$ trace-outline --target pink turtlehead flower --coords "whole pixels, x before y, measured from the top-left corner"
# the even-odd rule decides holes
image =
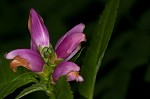
[[[31,37],[31,48],[29,49],[17,49],[10,52],[5,55],[6,59],[10,59],[12,60],[10,64],[11,69],[14,71],[16,71],[16,69],[18,66],[22,66],[34,72],[41,72],[43,69],[44,64],[45,64],[41,56],[37,50],[37,47],[39,47],[39,45],[43,47],[49,47],[49,37],[47,29],[45,25],[44,24],[42,17],[33,9],[31,9],[30,12],[28,24],[29,29]]]
[[[50,43],[49,42],[49,34],[47,29],[45,25],[44,24],[42,17],[33,9],[30,10],[30,11],[28,23],[28,27],[30,32],[31,38],[31,48],[29,49],[17,49],[10,52],[5,55],[6,59],[10,59],[12,60],[10,64],[11,69],[15,72],[18,66],[22,66],[34,72],[42,72],[45,63],[41,55],[37,49],[37,48],[42,47],[42,48],[46,47],[48,48]],[[74,63],[72,62],[66,62],[70,59],[77,53],[80,48],[81,44],[81,42],[85,41],[85,35],[83,32],[85,25],[81,23],[77,25],[60,38],[55,47],[55,52],[57,56],[57,57],[59,61],[59,58],[63,59],[64,61],[58,64],[54,70],[52,76],[55,83],[59,78],[60,76],[65,75],[67,76],[67,80],[69,81],[73,81],[75,80],[78,82],[82,82],[83,80],[82,76],[79,75],[79,73],[80,67]],[[53,61],[55,62],[54,63],[58,60],[57,59]]]
[[[83,80],[82,76],[79,75],[79,73],[80,67],[74,63],[73,62],[69,62],[63,61],[65,62],[61,62],[55,69],[52,75],[54,82],[56,82],[59,78],[61,76],[66,75],[67,76],[67,80],[69,81],[73,81],[76,80],[78,82],[82,82]]]
[[[55,50],[58,58],[65,59],[67,61],[73,57],[78,51],[80,48],[81,42],[85,41],[85,33],[84,35],[83,31],[85,27],[85,25],[81,23],[77,25],[69,31],[63,36],[59,39],[55,47]]]

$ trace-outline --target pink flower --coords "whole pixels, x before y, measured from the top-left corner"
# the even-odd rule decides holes
[[[39,47],[39,45],[43,47],[49,47],[49,37],[47,29],[45,25],[44,24],[42,17],[33,9],[31,9],[30,12],[28,24],[30,33],[31,35],[31,48],[29,49],[17,49],[10,52],[5,55],[6,59],[12,59],[11,64],[10,62],[10,66],[14,72],[18,66],[22,66],[34,72],[41,72],[43,69],[44,64],[45,64],[41,56],[37,50],[37,47]]]
[[[47,29],[41,16],[33,9],[31,9],[30,12],[28,23],[28,27],[30,32],[31,38],[31,49],[36,50],[36,47],[39,47],[40,44],[42,47],[49,47],[49,34]]]
[[[80,48],[81,44],[81,42],[85,41],[85,35],[83,32],[85,25],[83,24],[82,23],[77,25],[60,38],[55,47],[55,52],[53,52],[53,50],[49,49],[49,34],[47,29],[45,25],[44,24],[42,17],[33,9],[31,9],[30,12],[28,23],[28,27],[30,32],[31,38],[31,48],[29,49],[17,49],[10,52],[5,55],[6,59],[10,59],[12,60],[10,64],[11,69],[15,72],[18,66],[22,66],[34,72],[43,72],[43,68],[45,64],[45,62],[44,61],[45,60],[50,60],[51,64],[50,62],[49,65],[52,64],[53,66],[58,64],[54,70],[53,74],[52,75],[54,81],[56,82],[60,76],[65,75],[67,76],[67,80],[70,81],[77,80],[75,81],[79,82],[83,81],[83,78],[79,74],[80,67],[74,63],[72,62],[66,62],[71,58],[77,53]],[[47,55],[50,55],[52,56],[50,57],[43,56],[47,54],[42,53],[40,49],[40,53],[38,49],[36,48],[43,48],[45,47],[50,50],[49,51]],[[62,58],[64,61],[60,63],[59,62]],[[43,61],[43,59],[42,57],[44,57],[44,59]],[[48,63],[48,62],[46,63],[47,65]],[[56,57],[57,54],[57,59]]]
[[[83,31],[85,27],[85,25],[81,23],[81,24],[76,25],[76,26],[69,31],[63,36],[59,39],[55,47],[55,50],[58,58],[65,59],[66,61],[70,59],[77,53],[80,48],[81,42],[85,41],[85,33],[84,35]]]
[[[82,76],[79,75],[79,73],[80,67],[75,64],[76,63],[71,62],[67,62],[63,61],[65,62],[61,62],[55,69],[52,76],[54,81],[56,82],[59,78],[61,76],[66,75],[67,76],[67,80],[69,81],[73,81],[76,80],[78,82],[82,82],[83,80]]]
[[[34,72],[41,72],[43,68],[44,62],[42,58],[39,53],[36,52],[30,49],[17,49],[15,50],[14,50],[5,55],[6,58],[9,59],[13,59],[10,64],[12,70],[15,71],[17,70],[15,69],[19,66],[22,66]]]

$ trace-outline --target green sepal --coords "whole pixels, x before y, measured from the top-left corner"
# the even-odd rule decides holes
[[[54,52],[54,50],[52,46],[52,44],[50,44],[49,47],[50,50]]]
[[[60,63],[64,61],[63,59],[59,58],[56,60],[55,61],[56,66]]]
[[[41,72],[36,73],[40,76],[39,77],[45,81],[48,81],[50,73],[50,68],[46,63],[43,67],[43,71]]]
[[[57,56],[55,52],[52,52],[49,58],[51,66],[53,64],[55,64],[55,60],[57,59]]]
[[[52,52],[44,51],[46,52],[43,52],[44,59],[45,58],[49,58]]]
[[[49,58],[52,52],[48,47],[45,47],[43,48],[41,53],[42,57],[47,58]]]

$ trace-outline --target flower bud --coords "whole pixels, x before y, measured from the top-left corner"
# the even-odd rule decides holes
[[[39,47],[41,45],[43,47],[49,47],[49,34],[47,29],[45,25],[44,26],[44,22],[41,16],[33,9],[32,10],[31,8],[28,22],[28,26],[31,36],[31,49],[36,50],[36,47]]]

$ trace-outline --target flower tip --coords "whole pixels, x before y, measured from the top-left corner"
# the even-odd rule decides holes
[[[86,26],[82,23],[78,24],[71,30],[78,32],[79,34],[79,32],[83,32],[83,31],[85,27]]]
[[[30,14],[35,13],[37,12],[32,8],[30,10]]]
[[[77,80],[75,81],[80,82],[84,81],[83,77],[79,75],[79,72],[71,72],[67,74],[67,79],[68,81],[72,81]]]
[[[35,10],[32,8],[30,10],[28,21],[28,29],[31,33],[31,29],[32,17],[37,14]]]
[[[7,59],[8,59],[7,54],[7,53],[3,56]]]
[[[86,36],[83,32],[83,36],[81,40],[82,41],[86,42]]]
[[[85,25],[83,23],[79,23],[81,24],[77,24],[80,26],[84,28],[85,28]]]
[[[32,8],[31,7],[30,12],[35,10]]]
[[[10,52],[8,53],[7,53],[3,56],[7,59],[13,59],[14,57]]]
[[[77,82],[83,82],[84,81],[83,77],[79,75],[76,79]]]

